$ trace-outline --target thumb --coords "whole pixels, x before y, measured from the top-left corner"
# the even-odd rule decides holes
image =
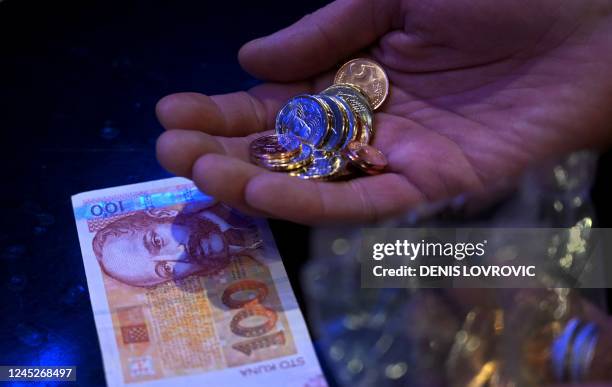
[[[244,45],[239,52],[239,60],[244,69],[255,76],[263,79],[277,81],[292,81],[304,79],[329,69],[339,61],[373,43],[382,35],[391,28],[393,15],[399,16],[395,9],[399,9],[399,1],[393,0],[337,0],[305,17],[292,25],[268,36],[254,40]]]

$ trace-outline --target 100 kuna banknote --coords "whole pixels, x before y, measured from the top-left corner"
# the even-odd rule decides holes
[[[248,217],[202,193],[188,179],[172,178],[157,181],[99,190],[75,195],[72,199],[87,281],[108,384],[112,386],[130,385],[213,386],[326,386],[302,315],[297,304],[280,257],[265,220]]]

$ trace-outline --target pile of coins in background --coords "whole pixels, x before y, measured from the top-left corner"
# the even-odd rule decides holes
[[[272,171],[286,172],[293,176],[305,179],[337,180],[353,176],[357,173],[376,174],[384,172],[388,162],[383,153],[370,145],[374,135],[373,112],[381,106],[387,97],[389,88],[388,78],[380,65],[370,59],[358,58],[345,63],[336,74],[333,85],[315,95],[299,95],[289,100],[279,112],[276,119],[275,133],[257,138],[250,145],[251,161]]]

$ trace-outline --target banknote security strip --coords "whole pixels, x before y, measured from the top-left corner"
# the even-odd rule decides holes
[[[326,386],[309,334],[270,231],[264,220],[247,217],[203,194],[188,179],[173,178],[82,193],[72,197],[72,201],[94,317],[104,363],[106,379],[109,386],[139,385],[174,386],[200,385],[221,386],[249,385],[284,386]]]
[[[284,172],[301,179],[324,180],[338,180],[350,178],[360,174],[374,175],[384,172],[388,162],[383,153],[370,144],[374,137],[373,112],[383,104],[389,92],[389,80],[383,68],[371,59],[358,58],[345,63],[338,71],[334,80],[334,84],[318,94],[294,96],[284,105],[277,114],[274,134],[265,135],[253,140],[250,146],[250,156],[253,163],[276,172]]]

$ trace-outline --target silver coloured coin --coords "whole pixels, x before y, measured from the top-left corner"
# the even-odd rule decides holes
[[[357,133],[355,139],[365,144],[369,143],[373,137],[374,131],[372,122],[373,112],[372,108],[366,96],[361,93],[358,88],[350,85],[342,84],[334,84],[320,93],[323,95],[330,95],[339,97],[346,102],[357,119]]]
[[[330,155],[328,154],[324,157],[315,157],[311,163],[304,168],[294,172],[291,172],[290,175],[303,179],[310,180],[321,179],[323,180],[332,178],[343,170],[344,164],[341,156],[334,154]]]
[[[348,121],[347,123],[347,127],[345,131],[344,141],[340,145],[338,149],[343,149],[347,147],[349,143],[355,140],[358,133],[358,123],[356,118],[349,104],[343,99],[339,97],[335,96],[328,96],[336,101],[343,111],[343,114],[345,114]]]

